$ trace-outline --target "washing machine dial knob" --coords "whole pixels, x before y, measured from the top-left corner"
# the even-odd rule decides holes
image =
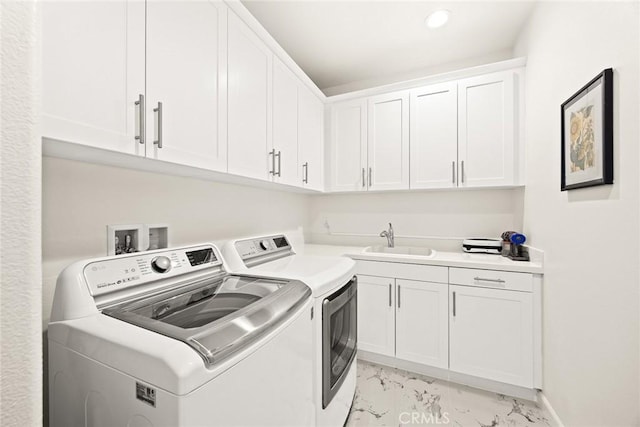
[[[264,250],[268,250],[269,248],[269,241],[267,240],[261,240],[259,244],[260,248]]]
[[[151,266],[154,271],[158,273],[164,273],[168,272],[171,268],[171,261],[168,257],[164,256],[158,256],[154,258],[153,258],[151,262]]]

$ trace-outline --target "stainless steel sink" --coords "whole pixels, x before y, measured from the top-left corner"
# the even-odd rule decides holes
[[[435,256],[436,252],[430,248],[421,247],[399,246],[392,247],[382,246],[371,246],[366,248],[365,248],[364,252],[367,253],[378,254],[401,255],[426,257],[430,258]]]

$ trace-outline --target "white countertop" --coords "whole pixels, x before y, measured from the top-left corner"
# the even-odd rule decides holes
[[[393,254],[368,253],[364,252],[365,247],[311,244],[304,244],[303,251],[305,255],[342,256],[346,256],[358,260],[362,260],[405,263],[467,268],[490,269],[506,271],[543,274],[542,253],[534,249],[530,250],[533,261],[528,262],[520,261],[514,261],[499,255],[465,253],[461,251],[455,252],[437,251],[434,257],[413,256]]]

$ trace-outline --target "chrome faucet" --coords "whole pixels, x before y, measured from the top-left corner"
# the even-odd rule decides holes
[[[380,233],[380,237],[387,237],[388,247],[393,248],[394,246],[394,231],[391,223],[389,223],[389,229],[385,230]]]

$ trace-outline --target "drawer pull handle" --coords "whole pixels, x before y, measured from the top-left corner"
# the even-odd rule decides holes
[[[392,284],[389,284],[389,307],[392,307]]]
[[[496,283],[505,283],[505,280],[501,279],[492,279],[488,278],[474,277],[474,280],[477,281],[482,281]]]

